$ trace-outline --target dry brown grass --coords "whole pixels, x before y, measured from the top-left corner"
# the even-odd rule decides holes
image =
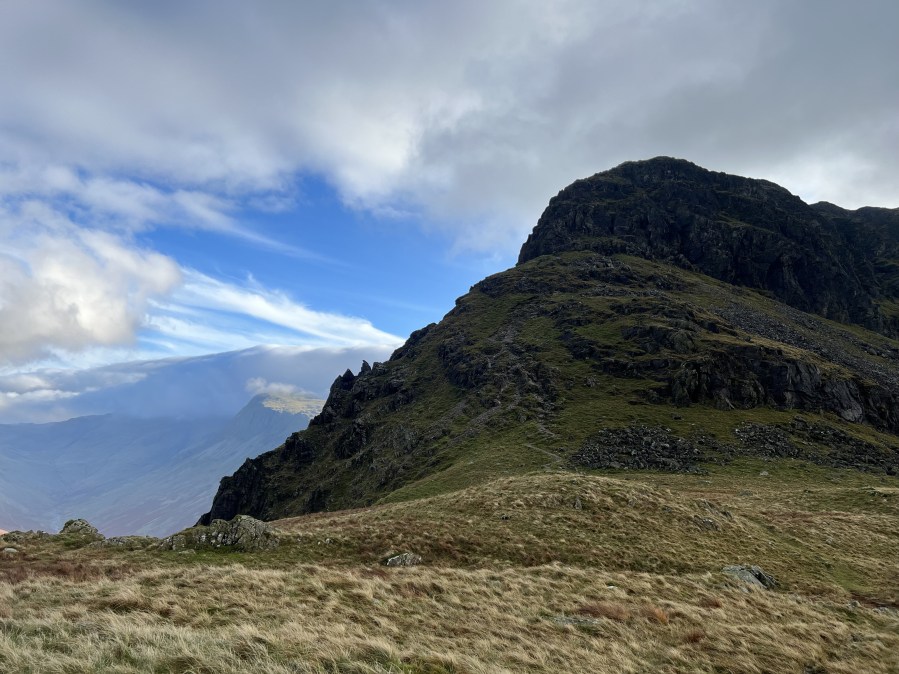
[[[721,608],[723,605],[721,601],[718,597],[708,596],[709,597],[704,597],[699,601],[699,607],[713,609],[717,608]]]
[[[525,476],[433,499],[286,521],[291,536],[278,551],[256,555],[151,553],[24,543],[21,554],[0,558],[0,671],[20,672],[347,673],[659,672],[884,674],[899,672],[899,613],[896,609],[899,521],[889,483],[870,490],[850,475],[807,492],[769,467],[773,477],[748,489],[743,476],[627,476],[615,478],[562,474]],[[722,563],[758,563],[782,582],[776,591],[751,591],[720,572]],[[408,549],[424,555],[426,566],[394,569],[378,564],[386,553]],[[694,515],[716,519],[719,530],[704,530],[694,524]]]
[[[84,561],[72,561],[64,559],[40,559],[27,554],[13,555],[0,559],[0,581],[14,585],[33,579],[48,577],[70,580],[74,582],[81,582],[97,580],[102,578],[113,579],[121,578],[129,573],[127,565],[116,565],[111,567],[94,564]]]
[[[707,635],[704,629],[698,627],[696,628],[691,628],[684,633],[683,638],[684,642],[694,644],[698,643],[707,637]]]
[[[668,625],[670,620],[668,614],[658,606],[649,605],[642,607],[641,614],[647,619],[658,623],[662,625]]]
[[[851,610],[831,602],[772,592],[746,593],[737,588],[717,588],[717,577],[608,573],[558,566],[506,570],[427,568],[385,570],[383,576],[362,568],[299,566],[290,570],[265,570],[234,566],[146,569],[123,579],[80,582],[45,575],[16,585],[0,584],[0,670],[16,672],[262,672],[266,673],[307,672],[799,672],[814,664],[834,673],[896,671],[899,636],[897,619],[864,607]],[[697,599],[714,588],[723,594],[730,609],[710,620]]]
[[[576,610],[577,614],[597,618],[605,618],[621,622],[629,620],[632,616],[630,610],[625,606],[619,603],[609,602],[593,602],[583,605]]]
[[[899,501],[858,485],[887,478],[834,472],[842,481],[819,485],[820,472],[787,477],[783,481],[738,473],[704,476],[680,475],[622,474],[616,477],[554,473],[500,479],[489,484],[417,501],[283,520],[277,525],[294,535],[296,559],[328,563],[339,561],[375,565],[390,554],[410,550],[420,553],[428,564],[474,567],[503,565],[536,566],[558,562],[581,567],[666,574],[712,572],[734,563],[758,564],[779,579],[783,589],[842,595],[847,590],[889,602],[899,593]],[[696,523],[713,521],[711,530]],[[815,483],[814,494],[802,487]]]

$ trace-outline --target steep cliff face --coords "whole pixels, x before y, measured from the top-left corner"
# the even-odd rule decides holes
[[[895,280],[890,262],[896,246],[895,212],[875,209],[848,212],[822,203],[811,208],[772,183],[711,173],[684,161],[661,159],[629,164],[572,185],[552,201],[523,249],[518,266],[477,283],[440,322],[418,331],[388,360],[336,378],[322,413],[280,447],[246,463],[223,481],[206,520],[244,513],[266,519],[446,491],[501,475],[567,466],[687,469],[740,455],[793,456],[828,465],[894,472],[899,466],[899,342],[890,337]]]
[[[520,263],[545,254],[587,249],[607,254],[622,253],[670,263],[734,284],[768,291],[788,305],[842,322],[853,322],[895,337],[899,324],[893,306],[881,306],[899,299],[899,211],[869,208],[852,212],[824,204],[810,206],[774,183],[709,171],[683,160],[662,157],[647,161],[630,162],[570,185],[553,198],[521,250]]]

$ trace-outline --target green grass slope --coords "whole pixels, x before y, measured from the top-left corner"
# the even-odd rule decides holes
[[[413,498],[458,489],[505,475],[523,474],[546,467],[700,469],[703,464],[729,461],[742,456],[794,457],[829,466],[893,472],[899,467],[899,403],[899,342],[882,335],[801,312],[753,290],[737,287],[670,265],[632,257],[573,252],[537,258],[479,282],[440,323],[418,332],[387,362],[337,379],[322,414],[283,446],[250,462],[223,482],[210,516],[228,519],[239,512],[269,519],[300,513],[369,505],[383,499]]]

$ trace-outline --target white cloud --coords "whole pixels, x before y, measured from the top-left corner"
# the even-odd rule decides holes
[[[188,189],[164,189],[141,180],[100,175],[80,175],[72,167],[55,164],[41,165],[20,164],[0,166],[0,203],[6,203],[8,208],[20,208],[28,204],[40,204],[46,208],[74,214],[74,220],[93,227],[122,232],[135,232],[158,226],[176,226],[216,231],[245,238],[253,238],[253,233],[241,227],[229,214],[235,206],[226,198],[201,191]]]
[[[78,369],[43,368],[19,374],[0,376],[0,423],[53,421],[91,414],[114,413],[145,417],[170,416],[193,418],[235,414],[253,394],[303,391],[324,398],[336,375],[348,368],[358,371],[362,361],[385,360],[392,350],[381,345],[355,348],[263,347],[184,358],[174,358],[129,362]]]
[[[14,222],[0,220],[0,234],[5,227],[27,228],[29,237],[15,236],[0,251],[0,359],[0,365],[20,363],[49,355],[55,350],[78,351],[97,345],[130,344],[142,323],[150,298],[169,294],[181,281],[180,268],[170,259],[157,253],[130,246],[120,238],[105,232],[65,227],[62,217],[50,226],[26,217]]]
[[[899,5],[889,0],[868,2],[863,10],[845,3],[693,0],[672,3],[614,0],[517,1],[433,3],[267,3],[264,9],[249,3],[200,2],[139,5],[7,3],[0,7],[0,60],[15,66],[0,70],[0,145],[0,156],[21,172],[52,175],[59,190],[80,180],[99,192],[92,200],[97,208],[131,214],[139,222],[173,206],[157,203],[159,190],[195,223],[228,229],[228,199],[278,198],[298,171],[325,175],[350,204],[375,211],[424,213],[431,226],[450,230],[459,248],[515,248],[552,194],[574,179],[631,159],[673,153],[717,169],[780,177],[790,189],[832,193],[848,207],[871,201],[894,206],[897,178],[899,47],[891,28],[899,23]],[[806,177],[816,164],[828,176],[810,187]],[[851,170],[860,162],[871,164],[872,171]],[[114,184],[124,174],[131,183]]]
[[[246,390],[254,396],[263,394],[267,395],[284,396],[296,393],[298,389],[295,385],[281,382],[270,382],[263,378],[259,377],[255,377],[247,380],[246,386]]]
[[[35,177],[12,173],[0,177],[0,191],[30,184],[47,192],[66,189],[66,203],[35,198],[36,192],[22,189],[24,194],[0,203],[0,350],[0,369],[43,360],[51,364],[55,357],[83,366],[120,359],[148,358],[162,354],[185,355],[248,348],[263,342],[327,346],[398,345],[399,338],[376,329],[367,320],[311,310],[283,293],[264,289],[253,282],[240,286],[182,268],[170,258],[136,244],[130,232],[141,229],[175,202],[218,227],[228,227],[228,222],[214,217],[221,204],[205,196],[182,191],[165,194],[151,187],[120,181],[94,179],[86,181],[59,169],[39,172],[50,181],[29,183]],[[303,258],[307,253],[246,232],[237,232],[261,246],[280,249],[282,253]],[[70,217],[73,206],[92,210],[94,227],[86,227]]]
[[[267,289],[252,283],[242,286],[214,279],[194,270],[185,270],[185,284],[174,294],[172,311],[179,312],[179,308],[201,312],[201,317],[209,312],[240,317],[248,317],[285,330],[281,334],[283,343],[301,343],[341,347],[358,347],[368,345],[399,346],[402,338],[377,329],[366,319],[313,310],[297,302],[283,292]],[[178,329],[202,331],[205,321],[168,316],[153,323],[163,334],[174,334]],[[261,335],[256,332],[251,335],[257,344]],[[253,328],[258,331],[258,324]]]

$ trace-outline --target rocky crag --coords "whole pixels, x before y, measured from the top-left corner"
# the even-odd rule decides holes
[[[336,378],[325,406],[306,431],[293,434],[282,446],[245,463],[233,476],[224,478],[204,522],[246,514],[264,519],[357,506],[450,490],[503,475],[543,469],[624,468],[694,470],[738,456],[797,458],[826,465],[896,473],[899,459],[899,211],[874,208],[846,211],[830,204],[808,205],[773,183],[711,172],[682,160],[659,158],[626,164],[571,185],[552,200],[523,248],[517,266],[477,283],[441,321],[416,332],[388,360]]]
[[[808,205],[775,183],[708,171],[687,161],[658,157],[652,161],[626,163],[613,170],[573,183],[553,198],[520,252],[520,264],[544,255],[575,250],[590,250],[607,254],[623,253],[673,264],[736,285],[767,291],[787,305],[839,321],[856,323],[894,337],[899,329],[895,301],[899,295],[899,211],[869,207],[850,212],[828,203]]]

